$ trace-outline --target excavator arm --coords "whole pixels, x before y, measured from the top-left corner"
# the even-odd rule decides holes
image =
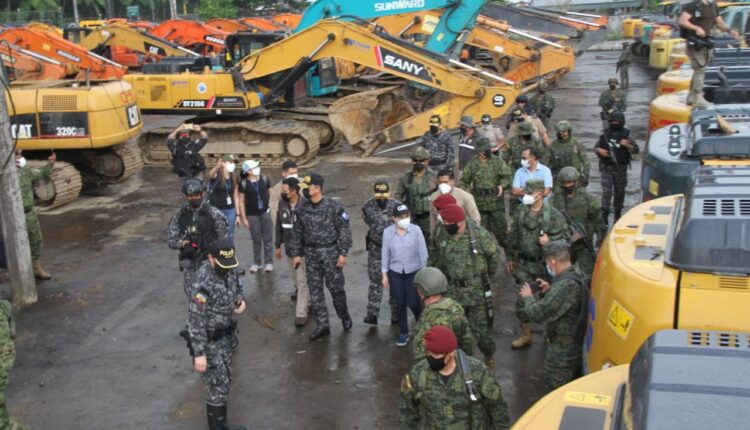
[[[230,33],[218,29],[195,21],[175,19],[161,23],[149,31],[150,34],[177,44],[200,54],[207,55],[213,52],[218,54],[224,50],[226,38]]]
[[[332,105],[329,113],[331,121],[347,138],[347,140],[369,156],[381,143],[402,141],[420,136],[428,127],[429,118],[434,112],[441,115],[447,127],[457,126],[462,115],[478,116],[489,113],[494,119],[503,116],[521,90],[513,82],[408,44],[386,34],[377,34],[372,28],[335,20],[326,20],[250,55],[239,64],[242,76],[251,86],[253,81],[283,72],[283,76],[264,98],[266,104],[270,104],[292,83],[297,81],[315,61],[330,57],[344,59],[367,67],[394,75],[442,94],[436,104],[427,109],[389,123],[392,118],[381,118],[376,113],[381,102],[391,103],[378,96],[386,93],[388,88],[371,94],[366,92],[340,99]],[[300,53],[308,53],[301,59]]]
[[[79,78],[87,77],[91,79],[108,79],[112,78],[119,79],[127,72],[126,68],[119,64],[87,50],[76,44],[57,36],[52,33],[30,28],[19,27],[17,28],[8,28],[0,32],[0,39],[5,40],[9,43],[40,54],[66,64],[72,65],[75,71],[79,71]]]
[[[224,18],[213,18],[205,22],[206,26],[207,25],[226,32],[231,34],[232,33],[243,31],[251,31],[256,29],[241,21],[232,19]]]
[[[427,50],[439,53],[448,53],[450,57],[457,58],[463,43],[462,39],[467,31],[472,28],[481,9],[488,0],[374,0],[362,1],[340,0],[317,0],[306,9],[294,32],[300,32],[312,26],[320,20],[334,18],[345,20],[360,19],[370,19],[397,14],[441,9],[445,10],[441,20],[437,23],[425,46]]]
[[[65,78],[66,74],[66,67],[59,62],[55,60],[25,49],[5,43],[0,43],[0,57],[6,70],[11,81],[61,80]]]
[[[100,52],[106,47],[117,46],[125,48],[160,59],[169,56],[186,56],[199,57],[199,54],[176,44],[147,33],[121,25],[111,25],[90,30],[89,34],[79,40],[78,44],[91,51]]]

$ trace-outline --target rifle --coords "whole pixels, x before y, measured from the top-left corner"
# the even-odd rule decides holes
[[[582,223],[574,222],[568,214],[566,208],[560,211],[563,215],[567,221],[570,226],[572,234],[571,235],[571,243],[582,241],[586,247],[590,251],[594,254],[596,254],[595,249],[585,228]],[[567,199],[566,201],[566,207],[567,205]]]
[[[474,386],[473,377],[466,353],[460,349],[456,349],[456,359],[469,396],[469,424],[468,428],[473,428],[474,412],[474,405],[478,403],[483,416],[481,422],[481,429],[491,429],[492,425],[491,418],[483,404],[481,403]]]
[[[485,310],[489,325],[491,327],[494,321],[494,312],[492,298],[491,282],[490,281],[489,275],[486,271],[482,271],[481,276],[483,288],[484,289],[483,296]],[[467,223],[467,228],[469,233],[470,239],[471,250],[474,257],[478,257],[479,253],[477,246],[477,239],[473,228]]]

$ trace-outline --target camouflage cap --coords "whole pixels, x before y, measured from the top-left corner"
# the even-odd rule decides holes
[[[561,120],[555,125],[555,129],[557,132],[566,131],[572,131],[572,125],[569,121],[565,120]]]
[[[416,160],[429,160],[430,158],[430,154],[428,150],[423,147],[419,146],[415,148],[414,148],[411,153],[411,159]]]
[[[557,240],[549,243],[542,248],[543,256],[546,257],[550,255],[556,254],[557,252],[564,251],[570,251],[570,246],[567,240]]]
[[[491,149],[491,145],[489,139],[483,137],[476,140],[476,149],[479,151],[483,151]]]
[[[531,179],[526,182],[525,187],[525,193],[530,194],[534,192],[541,191],[539,192],[544,191],[545,186],[544,185],[544,181],[539,179]]]
[[[558,179],[563,182],[572,182],[576,181],[580,178],[580,174],[577,169],[571,166],[568,166],[561,169],[558,174]]]
[[[534,127],[531,123],[527,122],[523,122],[518,125],[518,134],[525,135],[534,133]]]
[[[619,80],[616,78],[609,78],[608,83],[609,84],[613,84],[617,85],[619,84]]]
[[[434,296],[433,295],[445,293],[447,291],[448,285],[447,279],[443,272],[434,267],[426,267],[417,272],[414,279],[414,284],[418,291],[420,291],[424,297]]]

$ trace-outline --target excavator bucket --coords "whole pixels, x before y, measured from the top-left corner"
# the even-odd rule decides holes
[[[329,108],[329,118],[333,126],[342,133],[349,144],[354,145],[368,137],[376,134],[380,131],[413,115],[414,111],[410,104],[394,90],[401,88],[398,86],[391,86],[376,90],[353,94],[336,100]]]

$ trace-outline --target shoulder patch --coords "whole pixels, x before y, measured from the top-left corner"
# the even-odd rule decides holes
[[[194,302],[199,305],[204,305],[207,301],[207,297],[204,293],[200,292],[198,292],[194,295],[193,300]]]
[[[350,218],[347,212],[342,207],[340,210],[340,215],[342,219],[348,222],[350,219]]]

